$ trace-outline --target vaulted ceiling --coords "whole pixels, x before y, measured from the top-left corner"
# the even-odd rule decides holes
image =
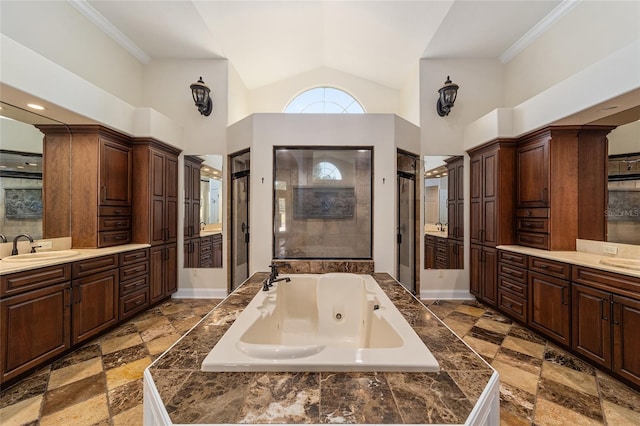
[[[505,0],[495,1],[473,0],[353,1],[344,0],[324,1],[303,0],[293,1],[194,1],[123,1],[83,0],[72,4],[130,50],[143,62],[153,59],[183,59],[228,58],[248,88],[253,89],[322,67],[331,68],[399,90],[421,58],[499,58],[504,62],[540,27],[539,22],[547,20],[570,2],[559,0]]]

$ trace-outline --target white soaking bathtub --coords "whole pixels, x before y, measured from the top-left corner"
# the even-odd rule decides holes
[[[331,273],[322,275],[306,274],[287,275],[291,282],[276,282],[269,291],[260,291],[239,316],[203,361],[201,369],[205,371],[370,371],[437,372],[440,366],[429,350],[371,276],[345,273]]]

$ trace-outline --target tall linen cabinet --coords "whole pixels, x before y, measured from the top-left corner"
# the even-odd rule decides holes
[[[179,150],[150,138],[135,138],[132,143],[133,151],[133,168],[134,172],[133,187],[133,242],[150,244],[150,304],[170,296],[177,289],[177,278],[178,190],[178,160]]]
[[[470,163],[470,292],[487,304],[495,307],[498,297],[497,274],[497,253],[496,246],[503,244],[513,244],[515,239],[514,213],[515,209],[515,166],[516,140],[499,139],[488,143],[469,151]]]

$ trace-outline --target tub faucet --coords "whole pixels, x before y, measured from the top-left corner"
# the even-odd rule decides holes
[[[34,243],[33,239],[30,235],[26,234],[18,234],[13,240],[13,246],[12,250],[11,255],[18,255],[17,243],[20,238],[24,237],[28,239],[30,243]],[[35,253],[36,252],[35,247],[31,247],[31,253]]]
[[[7,243],[7,239],[5,235],[0,233],[0,241],[1,239],[3,243]]]
[[[263,282],[263,291],[268,291],[270,287],[272,287],[273,283],[283,281],[290,282],[290,277],[284,277],[278,278],[278,266],[276,263],[272,262],[269,266],[271,270],[269,277]]]

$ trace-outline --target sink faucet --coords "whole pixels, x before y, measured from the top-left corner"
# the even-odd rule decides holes
[[[5,235],[1,233],[0,234],[0,241],[1,239],[3,243],[7,243],[7,239]]]
[[[30,243],[34,243],[33,239],[30,235],[26,234],[18,234],[13,240],[13,246],[12,250],[11,255],[18,255],[17,243],[20,238],[24,237],[28,239]],[[35,247],[31,247],[31,253],[35,253],[36,252]]]
[[[278,278],[278,265],[272,262],[269,266],[271,270],[270,274],[268,278],[264,280],[263,285],[263,291],[268,291],[270,287],[272,287],[273,283],[282,281],[289,282],[291,281],[289,277],[284,277]],[[282,264],[281,266],[289,265],[287,264]]]
[[[436,226],[439,231],[443,231],[443,224],[440,222],[436,222]]]
[[[200,227],[200,230],[204,230],[206,226],[206,223],[205,222],[201,222],[199,223]]]

